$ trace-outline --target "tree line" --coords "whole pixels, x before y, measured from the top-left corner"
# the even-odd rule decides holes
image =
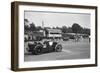
[[[35,23],[33,23],[33,22],[28,25],[25,24],[25,22],[30,22],[26,19],[24,19],[24,27],[25,31],[35,31],[44,30],[42,29],[46,30],[47,28],[52,29],[59,29],[63,32],[61,33],[77,33],[75,34],[79,33],[82,34],[86,34],[90,35],[90,29],[88,28],[83,28],[80,24],[76,23],[72,23],[74,24],[70,27],[64,26],[60,27],[56,26],[58,27],[51,27],[53,28],[49,27],[46,27],[42,28],[41,26],[37,26],[36,28]]]

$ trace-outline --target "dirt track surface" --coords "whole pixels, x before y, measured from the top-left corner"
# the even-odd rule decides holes
[[[26,53],[24,57],[24,61],[42,61],[46,60],[44,61],[51,60],[64,60],[79,59],[85,59],[90,58],[90,44],[88,39],[84,39],[82,40],[81,40],[77,42],[73,41],[74,40],[67,41],[63,41],[59,42],[61,43],[63,47],[62,52],[55,52],[47,53],[39,55],[33,55],[29,53]]]

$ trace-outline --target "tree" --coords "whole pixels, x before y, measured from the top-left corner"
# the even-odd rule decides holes
[[[52,29],[55,29],[55,27],[52,27]]]
[[[79,25],[80,24],[75,23],[72,25],[72,29],[73,33],[81,33],[83,28]]]
[[[47,37],[48,37],[49,32],[48,31],[45,27],[44,29],[46,38]]]
[[[24,22],[29,22],[28,19],[24,19]]]
[[[83,29],[83,34],[87,34],[90,35],[90,29],[86,28]]]
[[[24,25],[25,32],[26,31],[28,31],[30,29],[28,25]]]
[[[65,33],[67,32],[67,27],[66,26],[62,26],[62,32]]]
[[[73,32],[71,27],[68,27],[67,29],[67,33],[72,33]]]
[[[37,26],[36,29],[38,31],[44,29],[40,26]]]
[[[51,27],[44,27],[44,29],[51,29]]]
[[[30,26],[30,31],[36,31],[36,28],[34,23],[31,23]]]
[[[57,26],[56,29],[61,29],[61,28]]]
[[[29,23],[28,19],[24,19],[24,26],[25,32],[29,30],[29,26],[28,23]]]

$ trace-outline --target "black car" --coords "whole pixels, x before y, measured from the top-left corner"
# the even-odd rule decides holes
[[[43,53],[52,52],[61,52],[62,50],[62,45],[57,42],[51,41],[45,41],[41,43],[41,42],[28,43],[29,50],[27,50],[33,54],[38,55]]]

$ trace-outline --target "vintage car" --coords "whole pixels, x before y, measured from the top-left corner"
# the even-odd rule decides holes
[[[42,42],[38,41],[33,42],[35,43],[28,43],[28,48],[29,46],[28,52],[32,52],[30,53],[37,55],[44,53],[51,52],[61,52],[62,50],[62,45],[57,42],[53,41],[46,41]]]

